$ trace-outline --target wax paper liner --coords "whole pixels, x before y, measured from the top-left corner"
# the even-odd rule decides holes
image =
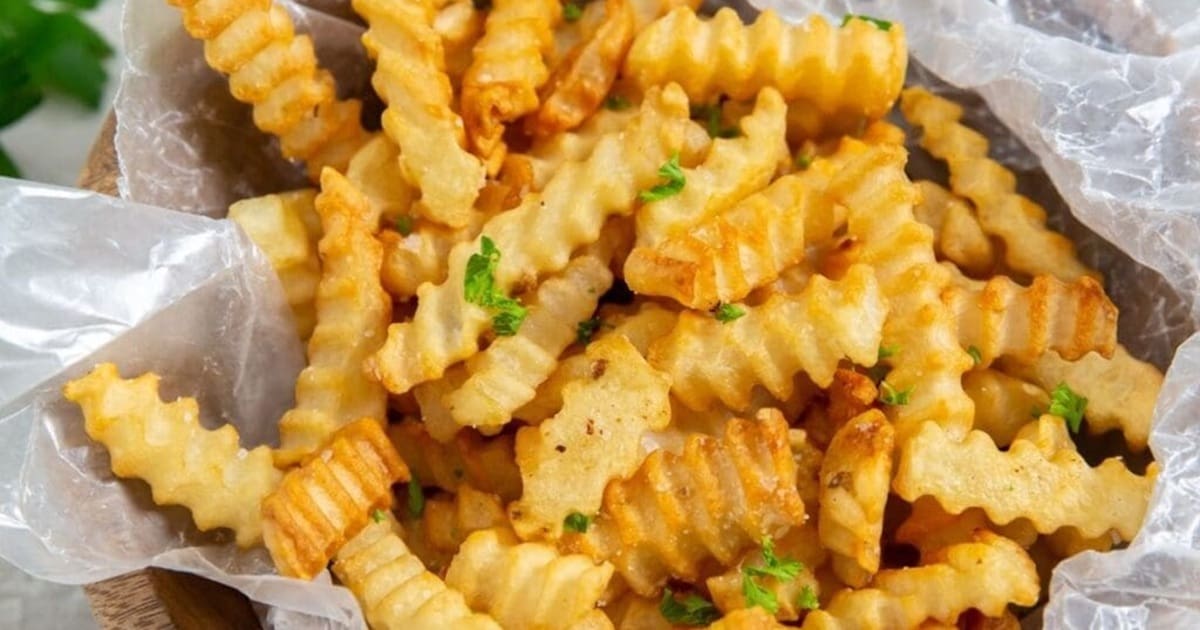
[[[1169,369],[1150,443],[1163,468],[1144,531],[1126,551],[1072,557],[1057,570],[1045,619],[1053,627],[1200,627],[1200,601],[1189,595],[1200,571],[1200,431],[1191,420],[1200,408],[1200,340],[1192,338],[1200,312],[1200,224],[1190,204],[1200,197],[1200,80],[1200,20],[1192,0],[987,0],[769,1],[791,19],[817,9],[837,18],[850,11],[904,20],[913,55],[911,79],[967,102],[970,122],[990,135],[996,157],[1020,171],[1022,189],[1047,207],[1055,224],[1081,243],[1081,256],[1108,275],[1108,289],[1121,309],[1121,338],[1136,354]],[[243,429],[246,446],[269,438],[301,363],[276,283],[242,236],[226,223],[56,190],[0,184],[0,388],[0,433],[13,448],[0,489],[0,555],[37,576],[81,583],[151,564],[207,575],[272,606],[265,620],[276,627],[362,625],[357,608],[343,589],[274,578],[262,552],[237,553],[226,539],[196,533],[183,509],[154,509],[143,484],[113,481],[103,449],[87,442],[78,413],[57,396],[60,385],[102,359],[115,359],[127,376],[151,369],[164,375],[165,395],[198,395],[211,425],[227,419]],[[252,128],[248,109],[229,98],[224,80],[202,63],[202,46],[185,36],[175,11],[158,2],[139,1],[126,3],[126,69],[116,105],[122,196],[156,206],[217,217],[237,198],[304,186],[300,170],[279,158],[275,142]],[[358,26],[342,1],[310,0],[308,7],[287,3],[301,30],[313,33],[323,62],[335,71],[342,94],[368,94]],[[914,151],[914,174],[936,174],[937,165]]]

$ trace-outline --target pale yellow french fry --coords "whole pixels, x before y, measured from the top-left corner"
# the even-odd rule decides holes
[[[973,541],[946,547],[924,566],[882,571],[876,575],[871,588],[856,591],[848,590],[838,593],[826,607],[809,613],[802,627],[809,630],[886,628],[914,628],[929,619],[952,624],[968,609],[976,609],[989,616],[999,616],[1005,612],[1009,603],[1030,607],[1038,601],[1039,583],[1035,565],[1026,552],[1016,543],[986,531],[979,531]]]
[[[576,127],[600,107],[619,73],[622,62],[635,34],[636,16],[630,0],[604,0],[604,19],[558,62],[543,91],[540,108],[528,119],[525,129],[535,135],[544,136]]]
[[[1102,277],[1077,259],[1074,246],[1068,238],[1047,228],[1045,209],[1017,193],[1015,176],[1003,166],[987,157],[989,143],[985,137],[961,124],[962,107],[921,88],[910,88],[904,92],[900,108],[910,123],[922,127],[921,146],[949,165],[951,190],[974,203],[981,226],[986,233],[998,237],[1004,244],[1004,261],[1009,268],[1030,275],[1051,275],[1065,282],[1072,282],[1086,275],[1101,283]]]
[[[385,228],[392,226],[400,216],[411,220],[412,205],[419,192],[409,183],[400,166],[398,148],[387,135],[377,134],[357,151],[351,159],[345,173],[346,177],[368,200],[369,211],[365,221],[374,231],[379,229],[381,222]]]
[[[314,206],[315,190],[306,189],[242,200],[230,205],[227,218],[237,223],[264,252],[279,278],[292,311],[298,334],[305,341],[309,338],[316,323],[315,299],[321,272],[321,266],[317,251],[321,232],[320,220]]]
[[[264,542],[279,572],[285,576],[311,579],[324,570],[336,551],[372,520],[372,511],[389,509],[392,502],[391,484],[409,479],[409,471],[385,435],[377,419],[364,418],[341,428],[317,455],[286,474],[278,488],[261,502]]]
[[[370,137],[360,124],[361,104],[358,100],[337,100],[333,76],[319,66],[309,36],[295,35],[292,21],[285,9],[269,0],[168,0],[168,4],[181,8],[184,28],[193,38],[204,41],[205,58],[210,67],[229,76],[231,94],[240,101],[252,105],[255,125],[260,129],[279,137],[284,157],[305,161],[310,179],[318,182],[322,169],[327,166],[343,171],[352,154]]]
[[[934,423],[926,423],[909,441],[900,445],[900,462],[892,485],[896,493],[910,502],[923,495],[933,496],[949,513],[959,513],[971,507],[981,507],[991,520],[1002,525],[1019,518],[1028,518],[1040,533],[1051,533],[1063,526],[1076,526],[1084,537],[1093,537],[1114,529],[1124,540],[1131,540],[1141,526],[1157,468],[1152,468],[1146,476],[1135,475],[1117,458],[1110,458],[1094,469],[1070,446],[1048,455],[1033,441],[1016,439],[1007,451],[1000,451],[985,433],[973,430],[960,442]],[[1057,424],[1065,437],[1066,430],[1062,420],[1053,416],[1043,416],[1039,423]]]
[[[829,186],[830,197],[846,208],[848,238],[853,240],[852,260],[872,265],[890,309],[884,328],[882,344],[893,352],[885,361],[892,367],[880,389],[895,401],[886,410],[896,430],[899,445],[923,422],[931,420],[961,436],[972,426],[972,403],[961,387],[961,375],[972,367],[972,360],[960,345],[953,315],[942,303],[941,294],[950,282],[950,271],[935,263],[932,230],[915,220],[912,211],[917,192],[904,174],[905,153],[902,148],[891,144],[868,145],[852,139],[842,140],[860,153],[835,175]]]
[[[970,287],[960,285],[947,288],[943,293],[943,301],[958,320],[958,334],[961,346],[976,349],[980,367],[986,367],[1001,356],[1029,364],[1049,350],[1069,359],[1077,359],[1090,352],[1111,356],[1116,346],[1117,309],[1105,294],[1102,287],[1089,277],[1083,276],[1068,284],[1052,276],[1036,276],[1029,287],[1022,287],[1006,276],[994,276],[986,282],[972,282]]]
[[[819,508],[819,499],[821,487],[821,478],[820,471],[823,464],[824,452],[811,438],[806,430],[792,429],[788,432],[793,461],[796,469],[796,487],[809,513],[817,513]]]
[[[1053,352],[1044,353],[1033,363],[1028,365],[1007,361],[1003,362],[1003,369],[1039,384],[1043,388],[1052,389],[1065,382],[1072,390],[1088,399],[1084,414],[1088,432],[1093,435],[1116,429],[1121,430],[1131,449],[1139,452],[1146,449],[1156,401],[1163,382],[1163,375],[1156,367],[1132,357],[1124,347],[1118,344],[1111,358],[1107,359],[1095,353],[1088,354],[1075,361],[1067,361]]]
[[[565,385],[563,392],[563,408],[553,417],[534,427],[525,427],[517,432],[516,454],[523,480],[523,495],[509,510],[514,530],[524,539],[541,538],[557,539],[562,531],[564,519],[574,512],[587,516],[599,511],[607,483],[627,477],[637,470],[642,458],[641,442],[644,434],[664,428],[670,421],[668,394],[670,383],[667,377],[650,367],[630,342],[624,336],[614,335],[589,345],[585,354],[590,363],[590,373],[582,379]]]
[[[365,220],[368,202],[344,177],[328,168],[322,176],[322,192],[316,199],[316,209],[321,218],[323,233],[319,246],[323,263],[322,276],[316,295],[317,323],[308,346],[309,365],[299,375],[296,386],[296,405],[280,419],[280,448],[275,454],[276,462],[282,466],[293,464],[320,447],[332,433],[345,424],[363,417],[386,418],[386,391],[361,370],[362,359],[380,346],[391,318],[391,301],[378,282],[382,251]]]
[[[747,549],[759,544],[763,536],[777,537],[806,520],[805,510],[795,485],[795,475],[786,422],[779,413],[762,412],[756,420],[735,419],[727,423],[723,437],[691,435],[680,454],[657,450],[648,456],[634,475],[627,479],[614,481],[605,490],[602,509],[586,533],[565,535],[560,545],[568,551],[585,553],[598,560],[608,559],[636,593],[648,597],[657,596],[669,576],[692,582],[703,578],[702,567],[714,561],[727,568]]]
[[[507,151],[503,138],[505,125],[539,108],[538,91],[551,76],[542,56],[553,46],[553,27],[562,17],[562,6],[558,0],[493,0],[485,22],[485,34],[474,47],[472,61],[463,78],[460,108],[472,150],[485,162],[491,175],[498,171]]]
[[[424,567],[418,558],[414,556],[394,530],[396,523],[389,515],[383,522],[369,524],[338,551],[332,568],[339,581],[351,591],[360,605],[370,627],[379,630],[443,630],[447,628],[466,630],[500,630],[502,626],[485,614],[472,612],[461,593],[447,587],[443,581]]]
[[[936,236],[935,245],[938,254],[956,264],[966,272],[976,276],[988,275],[995,267],[995,255],[993,246],[980,225],[979,220],[968,203],[936,183],[926,180],[914,182],[921,194],[921,201],[914,209],[915,218],[932,228]]]
[[[758,307],[743,306],[744,315],[723,323],[710,313],[682,312],[672,333],[652,344],[649,353],[651,363],[672,377],[672,393],[691,409],[702,410],[716,400],[737,412],[746,409],[752,388],[760,384],[779,400],[790,398],[796,373],[803,372],[819,386],[828,386],[839,363],[845,356],[862,365],[873,365],[877,358],[880,339],[889,310],[871,268],[857,264],[837,283],[816,275],[798,296],[777,295]]]
[[[863,587],[879,569],[884,512],[891,479],[894,431],[882,412],[872,409],[850,420],[838,430],[824,455],[821,471],[819,529],[821,544],[832,552],[832,568],[842,581],[851,586]]]
[[[501,435],[494,438],[482,438],[478,433],[468,430],[459,431],[450,442],[444,444],[432,439],[421,422],[408,420],[388,426],[389,437],[415,477],[425,485],[438,487],[456,493],[464,483],[485,492],[495,494],[507,501],[515,500],[521,493],[520,471],[515,461],[513,435]]]
[[[635,312],[629,314],[616,312],[608,308],[602,308],[598,316],[601,322],[595,341],[599,341],[610,335],[620,335],[629,339],[642,356],[646,356],[650,343],[666,335],[675,325],[677,314],[654,303],[642,303]],[[537,424],[558,412],[562,407],[562,391],[567,383],[583,378],[590,372],[591,361],[582,353],[562,359],[546,381],[539,386],[535,397],[515,412],[514,416],[530,424]]]
[[[533,188],[540,191],[563,164],[573,161],[581,161],[587,158],[601,138],[610,133],[618,132],[629,124],[637,113],[637,109],[631,107],[620,111],[604,110],[599,111],[578,128],[535,140],[529,151],[524,155],[529,161],[533,171]],[[704,133],[706,150],[708,135]]]
[[[929,563],[934,554],[947,547],[971,541],[975,531],[983,529],[995,532],[1015,542],[1024,548],[1028,548],[1038,540],[1038,532],[1027,519],[1020,518],[1000,527],[989,520],[981,508],[970,508],[958,514],[951,514],[945,511],[933,497],[924,496],[913,502],[911,513],[895,530],[894,537],[896,541],[914,546],[919,551],[924,562]]]
[[[1041,411],[1048,408],[1049,396],[1045,390],[1035,385],[991,369],[969,371],[963,378],[963,388],[975,405],[974,429],[987,433],[998,446],[1005,447],[1009,445],[1019,430],[1029,422],[1032,414],[1040,415]]]
[[[638,247],[656,247],[675,233],[685,231],[707,219],[723,212],[745,197],[769,184],[782,161],[788,160],[788,151],[784,137],[786,106],[776,90],[767,88],[760,93],[753,113],[741,119],[741,133],[739,137],[714,140],[707,156],[698,167],[683,170],[685,181],[682,191],[664,199],[645,203],[636,213]]]
[[[441,39],[433,27],[436,13],[430,0],[354,0],[353,8],[369,25],[362,42],[377,61],[372,83],[387,107],[383,115],[383,130],[400,149],[400,161],[406,175],[422,192],[416,208],[426,218],[457,229],[471,221],[472,208],[485,177],[484,165],[465,149],[465,136],[461,119],[451,108],[452,88],[445,70],[444,52]]]
[[[63,387],[64,396],[81,407],[87,435],[107,448],[113,473],[120,477],[142,479],[150,485],[154,502],[159,505],[181,505],[189,509],[198,528],[203,531],[224,527],[234,530],[239,547],[253,547],[262,541],[262,521],[258,504],[277,487],[283,475],[274,467],[269,447],[261,446],[248,451],[240,447],[237,429],[227,424],[214,431],[205,430],[199,423],[200,410],[195,398],[180,398],[171,403],[162,402],[158,392],[159,376],[149,372],[133,379],[121,379],[115,364],[105,363],[96,366],[88,375],[69,382]]]
[[[811,589],[814,596],[820,595],[820,585],[814,573],[815,569],[825,564],[829,553],[821,547],[816,528],[812,522],[792,529],[775,543],[775,553],[777,557],[798,561],[802,566],[795,578],[786,580],[767,576],[755,578],[758,585],[773,594],[779,607],[772,620],[794,621],[800,618],[803,610],[797,605],[797,600],[806,589]],[[743,554],[740,562],[725,572],[707,579],[705,583],[717,608],[727,615],[735,611],[748,608],[742,586],[744,578],[743,567],[760,567],[764,564],[761,550],[753,549]]]
[[[457,93],[461,87],[462,79],[473,59],[472,50],[484,33],[485,12],[475,9],[473,0],[454,0],[439,8],[432,27],[441,37],[443,47],[446,72]]]
[[[519,207],[488,220],[481,232],[493,241],[501,256],[495,275],[497,290],[508,292],[519,280],[560,271],[569,261],[572,251],[597,239],[608,217],[631,214],[638,193],[658,183],[658,170],[670,156],[680,150],[689,120],[686,98],[676,86],[649,93],[637,117],[625,131],[604,137],[586,161],[564,165],[540,195],[528,195]],[[395,394],[405,393],[418,383],[438,378],[447,367],[476,353],[480,336],[489,326],[490,313],[482,307],[465,301],[464,288],[467,260],[480,251],[480,238],[457,245],[450,253],[447,279],[439,285],[425,285],[418,291],[419,303],[412,321],[390,326],[384,347],[366,363],[370,371]]]
[[[423,383],[415,387],[412,392],[420,410],[422,422],[431,437],[440,442],[449,442],[464,427],[453,420],[450,408],[445,399],[465,382],[469,376],[469,372],[465,364],[460,363],[448,368],[441,378]]]
[[[576,340],[578,326],[595,311],[599,298],[611,286],[612,276],[605,261],[591,256],[582,256],[573,260],[559,276],[549,278],[539,286],[534,299],[529,306],[529,314],[516,335],[499,338],[467,362],[469,375],[461,385],[443,398],[454,421],[459,425],[480,428],[499,428],[511,420],[515,411],[535,397],[537,388],[557,367],[559,355]]]
[[[765,87],[777,88],[786,100],[807,102],[822,121],[822,134],[851,132],[865,119],[882,118],[889,110],[901,91],[907,63],[907,51],[903,26],[894,23],[886,31],[865,20],[853,19],[840,28],[815,15],[796,25],[785,24],[772,10],[763,11],[752,25],[745,25],[731,8],[720,9],[712,19],[701,20],[691,8],[680,7],[651,24],[637,36],[625,61],[624,72],[641,89],[674,81],[680,83],[691,99],[709,103],[722,94],[737,100],[748,100]]]
[[[452,495],[429,496],[425,499],[423,511],[417,518],[409,510],[401,509],[402,536],[406,544],[430,571],[442,575],[466,538],[476,531],[494,528],[508,528],[508,517],[501,499],[496,495],[477,490],[465,483],[460,483],[456,493]]]
[[[527,628],[531,630],[569,630],[595,610],[613,573],[613,566],[606,562],[596,563],[590,557],[580,554],[560,554],[553,546],[542,543],[521,542],[507,529],[489,529],[474,533],[467,538],[446,573],[446,585],[462,593],[472,608],[489,614],[506,628]]]

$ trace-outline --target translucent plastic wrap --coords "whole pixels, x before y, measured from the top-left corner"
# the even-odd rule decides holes
[[[794,19],[812,12],[869,14],[905,22],[913,58],[910,79],[968,103],[968,121],[990,135],[995,156],[1019,172],[1023,191],[1047,207],[1053,224],[1078,241],[1084,261],[1106,272],[1111,297],[1121,308],[1121,337],[1135,354],[1169,370],[1150,445],[1163,467],[1144,530],[1127,550],[1073,557],[1057,569],[1045,618],[1048,627],[1200,627],[1200,480],[1200,354],[1200,225],[1200,14],[1192,0],[758,0]],[[0,556],[33,574],[63,582],[89,582],[151,564],[198,573],[238,588],[257,601],[274,606],[266,621],[278,627],[360,627],[359,611],[347,592],[322,582],[308,585],[273,577],[265,553],[237,553],[230,542],[196,532],[182,508],[154,509],[144,485],[113,480],[104,449],[88,442],[77,410],[59,397],[61,384],[102,360],[115,360],[127,376],[151,369],[163,375],[166,396],[197,395],[211,425],[228,420],[240,427],[246,446],[273,439],[275,420],[291,399],[292,379],[303,363],[281,295],[265,261],[231,224],[77,193],[0,181],[0,439],[8,456],[0,459]],[[229,97],[224,79],[204,66],[201,45],[186,37],[175,12],[162,1],[127,2],[124,35],[129,56],[117,105],[122,196],[147,204],[219,218],[236,198],[296,188],[305,181],[299,169],[279,159],[275,143],[252,127],[249,110]],[[343,95],[362,95],[368,72],[345,1],[309,0],[308,7],[287,4],[301,31],[312,32],[323,62],[336,72]],[[915,151],[912,169],[934,168]]]

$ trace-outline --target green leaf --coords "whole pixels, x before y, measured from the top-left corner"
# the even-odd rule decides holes
[[[745,309],[737,305],[725,303],[719,303],[713,311],[715,319],[723,323],[727,323],[740,318],[746,314]]]
[[[779,605],[775,594],[758,584],[752,576],[744,572],[742,580],[742,591],[745,603],[749,607],[759,606],[768,612],[774,614],[778,611]]]
[[[975,366],[978,366],[982,364],[982,358],[981,351],[975,345],[970,345],[967,350],[968,355],[971,357]]]
[[[607,97],[604,102],[604,108],[614,111],[622,111],[629,108],[631,106],[631,102],[626,98],[622,96],[613,94]]]
[[[404,236],[410,236],[413,230],[413,220],[411,216],[407,215],[399,215],[395,218],[394,225],[397,232]]]
[[[83,10],[89,10],[98,6],[101,0],[40,0],[40,4],[56,12]]]
[[[590,525],[591,519],[590,517],[579,512],[572,512],[564,518],[564,530],[581,533],[586,533]]]
[[[796,167],[800,170],[807,170],[811,165],[815,157],[809,152],[805,151],[796,155],[795,162]]]
[[[727,126],[723,124],[722,115],[722,107],[718,104],[692,106],[690,110],[691,117],[704,122],[708,135],[712,138],[733,138],[741,135],[740,129],[735,126]]]
[[[38,36],[25,53],[26,64],[35,81],[45,89],[58,92],[73,98],[92,109],[98,108],[108,76],[101,61],[112,54],[112,48],[93,30],[77,16],[67,13],[57,13],[49,15],[39,30]]]
[[[386,512],[381,509],[376,509],[372,511],[371,516],[372,520],[376,523],[383,523],[386,519]]]
[[[528,314],[528,310],[515,300],[505,297],[496,301],[492,306],[499,311],[494,315],[492,320],[494,332],[499,336],[512,336],[516,334]]]
[[[904,405],[908,404],[915,387],[911,387],[905,390],[897,390],[888,382],[882,381],[880,385],[881,386],[879,398],[882,403],[889,405]]]
[[[843,19],[841,26],[845,26],[853,19],[863,20],[872,24],[882,31],[889,31],[893,26],[892,22],[885,20],[864,15],[846,14]]]
[[[796,607],[802,610],[813,610],[819,608],[819,600],[814,590],[811,585],[805,585],[797,598]]]
[[[900,352],[900,346],[897,344],[892,344],[890,345],[881,345],[878,350],[878,360],[881,361],[892,357]]]
[[[1048,413],[1059,416],[1065,420],[1072,433],[1078,433],[1080,429],[1088,399],[1077,394],[1065,382],[1058,384],[1052,392]]]
[[[563,7],[563,17],[566,22],[576,22],[583,16],[583,10],[581,5],[575,2],[566,2]]]
[[[414,475],[409,481],[407,485],[407,508],[409,513],[412,518],[420,518],[423,514],[425,507],[425,497],[418,478]]]
[[[683,189],[686,183],[686,178],[679,163],[680,155],[677,151],[668,161],[662,165],[658,171],[659,176],[664,182],[640,193],[638,198],[644,202],[655,202],[679,194]]]
[[[595,333],[602,324],[602,320],[598,317],[592,317],[592,318],[578,322],[576,328],[576,341],[582,345],[588,344]]]
[[[0,146],[0,176],[6,177],[21,178],[21,173],[15,164],[4,150],[2,146]]]
[[[720,613],[711,602],[695,594],[689,594],[682,602],[676,599],[670,588],[665,588],[663,597],[660,603],[659,610],[663,617],[672,624],[690,626],[707,626],[720,617]]]
[[[762,577],[773,577],[780,580],[789,581],[795,579],[804,568],[803,563],[790,558],[779,559],[776,555],[774,549],[774,540],[768,536],[764,536],[761,541],[761,554],[764,562],[763,566],[747,566],[742,569],[748,575]]]
[[[493,330],[500,336],[511,336],[516,334],[528,313],[519,301],[504,295],[495,285],[495,273],[501,254],[491,239],[484,235],[481,239],[481,251],[471,256],[467,263],[464,278],[464,297],[468,302],[497,311],[493,316]]]
[[[40,104],[43,99],[43,91],[33,80],[32,76],[22,67],[14,65],[10,66],[0,65],[0,130],[22,118]]]

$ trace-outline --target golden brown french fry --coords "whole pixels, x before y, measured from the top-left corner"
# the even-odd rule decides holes
[[[974,429],[987,433],[998,446],[1005,447],[1009,445],[1019,430],[1029,422],[1032,413],[1047,409],[1049,402],[1049,394],[1040,387],[992,369],[971,370],[963,376],[963,389],[975,404],[975,420]]]
[[[162,402],[158,392],[159,377],[150,372],[133,379],[121,379],[115,364],[105,363],[96,366],[88,375],[69,382],[63,388],[64,397],[79,405],[84,415],[84,427],[89,437],[105,446],[108,451],[113,473],[124,478],[138,478],[148,482],[157,505],[182,505],[189,509],[198,528],[203,531],[223,527],[233,529],[239,547],[250,547],[261,543],[263,527],[258,505],[280,482],[282,474],[274,468],[269,447],[260,446],[248,451],[240,447],[237,429],[227,424],[211,432],[199,424],[200,412],[195,398],[180,398],[171,403]]]
[[[816,568],[825,564],[828,554],[821,546],[815,525],[811,522],[792,529],[775,543],[774,553],[778,557],[800,562],[802,566],[795,578],[786,579],[764,576],[756,579],[758,585],[774,595],[779,608],[771,620],[792,621],[799,619],[803,610],[798,604],[798,600],[806,589],[811,590],[813,596],[819,596],[821,587],[814,573]],[[764,564],[761,549],[752,549],[744,554],[737,565],[718,575],[709,578],[704,582],[717,608],[727,615],[751,607],[747,602],[743,590],[744,573],[742,567],[760,567]]]
[[[444,444],[433,439],[421,422],[407,420],[388,426],[389,437],[416,478],[426,485],[438,487],[456,493],[464,483],[485,492],[496,494],[506,501],[514,500],[521,495],[521,481],[520,472],[515,460],[513,436],[507,434],[485,439],[472,430],[460,430],[450,442]]]
[[[416,517],[410,509],[401,509],[402,537],[412,553],[418,557],[426,568],[435,573],[442,574],[467,537],[477,531],[494,528],[508,528],[508,517],[501,499],[496,495],[477,490],[464,483],[460,483],[456,494],[426,496],[420,515]]]
[[[936,183],[926,180],[914,182],[921,194],[921,201],[914,209],[915,218],[932,228],[936,236],[935,245],[938,254],[954,263],[968,273],[977,276],[989,274],[995,266],[993,246],[980,225],[979,220],[968,203]]]
[[[461,87],[462,79],[473,59],[472,50],[484,33],[484,26],[486,13],[475,8],[473,0],[453,0],[438,9],[433,25],[434,29],[441,37],[447,74],[457,93]]]

